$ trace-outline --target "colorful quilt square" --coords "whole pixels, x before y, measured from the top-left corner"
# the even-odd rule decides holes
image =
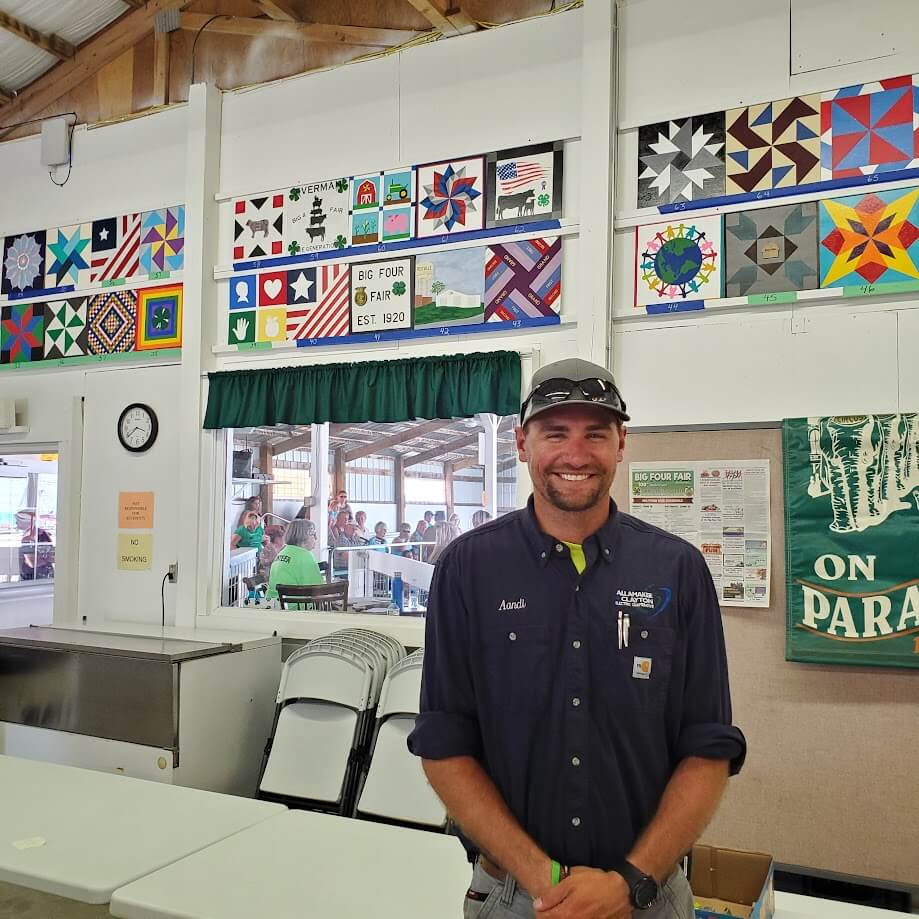
[[[722,246],[721,218],[716,216],[643,225],[637,228],[636,275],[636,306],[680,301],[712,299],[721,297],[721,268]]]
[[[486,247],[453,249],[416,256],[415,264],[414,313],[415,328],[430,325],[443,326],[456,326],[482,323],[484,319],[484,298]]]
[[[346,248],[349,244],[350,234],[350,179],[343,177],[336,179],[324,180],[293,187],[288,190],[284,203],[284,242],[287,253],[291,255],[302,253]]]
[[[316,284],[316,268],[311,267],[286,271],[286,282],[287,290],[285,303],[291,305],[315,304],[317,295]]]
[[[255,342],[256,320],[256,310],[234,312],[230,314],[228,324],[228,345],[234,345],[249,344]]]
[[[0,307],[0,363],[11,364],[39,361],[43,359],[44,343],[45,303],[31,303],[29,304],[8,304]]]
[[[501,322],[557,315],[561,307],[562,242],[560,238],[550,239],[535,239],[488,247],[485,268],[485,307],[484,314],[486,322]]]
[[[381,191],[382,173],[376,173],[353,177],[351,185],[352,192],[351,205],[351,212],[355,213],[363,210],[374,210],[379,208],[381,203]]]
[[[820,95],[809,95],[729,110],[726,114],[726,194],[746,193],[805,184],[820,181]]]
[[[70,285],[77,288],[89,286],[91,274],[91,248],[92,224],[86,223],[52,230],[47,232],[46,253],[46,269],[45,288],[53,288]]]
[[[284,194],[278,193],[260,197],[236,200],[233,205],[234,213],[234,227],[233,260],[279,256],[283,251]]]
[[[140,259],[142,272],[148,275],[182,270],[184,266],[184,250],[185,210],[184,205],[180,205],[142,213]]]
[[[410,239],[414,230],[414,207],[415,178],[412,168],[405,167],[388,171],[357,176],[352,179],[351,208],[351,244],[356,246]]]
[[[380,219],[382,211],[378,209],[357,212],[351,215],[351,243],[355,246],[375,243],[380,241]]]
[[[136,333],[137,293],[133,291],[118,290],[105,292],[92,297],[89,302],[87,310],[87,353],[95,355],[130,352],[134,348]]]
[[[919,166],[919,94],[912,76],[904,76],[872,83],[858,84],[824,94],[821,109],[821,144],[822,178],[827,179],[842,178],[886,172]]]
[[[556,142],[500,151],[489,154],[486,161],[488,170],[486,223],[489,227],[510,225],[562,217],[563,150],[561,142]]]
[[[719,196],[725,193],[725,114],[724,111],[641,126],[639,129],[638,170],[638,207],[652,207]]]
[[[256,322],[256,342],[282,342],[286,341],[287,312],[285,308],[277,308],[273,307],[258,310]]]
[[[256,287],[257,283],[256,274],[233,276],[229,282],[229,310],[244,309],[250,309],[256,306],[257,302]]]
[[[183,285],[178,284],[138,290],[138,299],[135,349],[139,351],[181,347],[182,335]]]
[[[133,278],[140,273],[140,249],[141,215],[137,213],[95,220],[91,225],[91,264],[90,277],[91,283],[99,283],[112,280]]]
[[[5,237],[3,249],[2,278],[0,282],[0,293],[6,295],[44,289],[45,279],[46,232],[42,230]]]
[[[283,271],[273,271],[258,275],[258,307],[281,306],[286,305],[287,297],[287,273]]]
[[[87,350],[87,297],[78,297],[46,304],[44,353],[46,359],[57,359],[83,356]]]
[[[876,192],[820,201],[819,233],[820,237],[820,287],[834,287],[876,285],[919,280],[919,187]]]
[[[381,234],[383,243],[404,240],[412,238],[414,233],[414,208],[410,206],[384,208],[381,218],[382,222]]]
[[[416,233],[419,238],[447,235],[481,229],[484,225],[485,210],[484,187],[484,156],[468,159],[449,161],[417,167],[417,210]]]
[[[732,297],[766,293],[814,289],[819,287],[817,202],[798,204],[724,214],[725,296]]]
[[[349,296],[350,274],[348,264],[338,264],[316,266],[316,291],[315,304],[289,306],[287,312],[287,339],[293,341],[344,336],[349,333]]]

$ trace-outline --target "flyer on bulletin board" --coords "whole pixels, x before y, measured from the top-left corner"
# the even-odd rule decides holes
[[[647,462],[630,464],[630,512],[633,516],[680,536],[700,549],[709,567],[722,605],[764,608],[769,606],[771,571],[771,536],[769,478],[769,460],[718,461],[704,462]]]

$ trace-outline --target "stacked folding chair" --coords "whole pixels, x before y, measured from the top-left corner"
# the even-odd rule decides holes
[[[405,657],[405,649],[393,638],[365,629],[346,629],[313,641],[290,656],[282,671],[272,735],[266,746],[256,797],[298,807],[351,815],[356,793],[372,741],[376,710],[387,671]]]
[[[443,806],[427,781],[420,760],[408,751],[406,741],[414,726],[419,709],[423,650],[418,650],[395,665],[387,675],[377,712],[377,728],[369,770],[357,804],[356,816],[443,831],[447,823],[447,816]]]

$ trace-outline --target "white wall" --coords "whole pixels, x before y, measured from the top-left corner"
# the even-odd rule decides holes
[[[691,6],[672,0],[623,0],[619,17],[619,135],[617,143],[613,299],[613,364],[636,426],[757,421],[835,412],[916,410],[919,405],[919,375],[910,356],[919,326],[914,295],[833,302],[824,306],[800,304],[778,308],[748,307],[735,311],[650,317],[634,307],[635,223],[649,219],[654,209],[636,210],[637,126],[659,120],[702,113],[919,71],[919,47],[905,38],[919,31],[919,6],[909,0],[879,0],[866,20],[865,7],[850,0],[783,0],[765,5],[751,0],[704,0]],[[700,208],[694,215],[718,212]]]

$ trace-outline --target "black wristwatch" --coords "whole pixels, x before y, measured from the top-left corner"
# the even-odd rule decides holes
[[[644,873],[625,859],[614,870],[624,878],[629,888],[630,902],[635,909],[642,910],[647,910],[656,902],[660,893],[659,885],[653,877]]]

